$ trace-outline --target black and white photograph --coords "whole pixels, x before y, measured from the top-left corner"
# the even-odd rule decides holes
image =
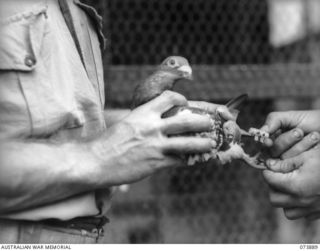
[[[234,243],[232,250],[258,250],[273,243],[272,248],[291,246],[290,250],[319,249],[320,238],[320,0],[0,0],[0,250],[39,249],[75,249],[89,243],[90,249],[110,247],[103,244],[149,244],[148,249],[162,244],[197,244],[192,249],[206,246],[208,250],[217,250]],[[257,249],[240,249],[239,244],[246,244]],[[111,245],[130,249],[138,245]],[[160,245],[165,249],[172,245]]]

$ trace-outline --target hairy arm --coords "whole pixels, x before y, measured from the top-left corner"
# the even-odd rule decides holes
[[[93,190],[138,181],[162,169],[185,165],[184,160],[179,157],[184,154],[209,152],[215,144],[211,139],[192,137],[168,137],[169,135],[189,132],[208,131],[211,126],[210,121],[207,116],[196,115],[180,116],[163,119],[161,115],[174,106],[187,104],[185,98],[178,94],[171,92],[165,92],[154,100],[134,110],[94,140],[87,142],[72,142],[65,144],[55,144],[49,141],[41,140],[8,140],[0,142],[0,214],[3,214],[48,204],[74,195]]]
[[[101,174],[101,165],[90,149],[90,144],[73,143],[57,145],[43,141],[26,141],[11,140],[9,141],[1,141],[0,146],[0,214],[21,210],[53,202],[84,192],[93,190],[101,187],[103,183],[99,177]]]

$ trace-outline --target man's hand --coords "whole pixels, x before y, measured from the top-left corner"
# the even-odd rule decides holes
[[[274,112],[269,115],[262,129],[267,131],[275,136],[274,142],[266,142],[266,145],[271,146],[270,151],[271,156],[277,159],[271,159],[267,161],[268,166],[270,170],[263,171],[264,176],[270,187],[270,201],[274,206],[283,208],[287,218],[292,219],[296,219],[302,217],[306,217],[311,219],[320,216],[320,167],[320,159],[319,150],[320,134],[316,131],[320,131],[320,111],[291,111],[289,112]]]
[[[237,117],[237,114],[232,114],[228,108],[224,105],[210,103],[203,101],[188,101],[188,106],[193,107],[199,108],[207,111],[211,113],[215,113],[217,110],[221,116],[226,120],[231,120],[236,121]]]
[[[265,142],[267,146],[275,145],[275,147],[281,149],[275,149],[274,156],[281,154],[281,150],[283,152],[287,149],[283,149],[282,145],[287,143],[283,141],[300,141],[303,135],[315,131],[320,131],[320,110],[316,110],[314,111],[295,111],[277,112],[273,112],[269,114],[266,120],[265,125],[260,129],[267,132],[271,135],[281,135],[274,144],[271,140]]]
[[[168,91],[146,104],[141,106],[133,111],[98,137],[85,142],[75,141],[60,144],[49,140],[27,139],[4,139],[0,141],[0,214],[4,214],[39,206],[62,200],[69,197],[94,190],[137,181],[161,169],[183,165],[185,161],[178,157],[190,153],[200,153],[209,152],[214,144],[210,139],[191,137],[169,137],[172,135],[187,132],[205,131],[210,129],[211,125],[208,117],[195,114],[181,115],[164,119],[160,116],[169,109],[174,106],[187,104],[186,99],[179,94]]]
[[[311,219],[320,218],[320,148],[319,144],[311,149],[302,153],[297,156],[283,160],[269,160],[268,163],[269,170],[265,170],[263,173],[265,179],[270,186],[270,193],[269,193],[271,204],[276,207],[284,208],[284,213],[288,219],[297,219],[303,217]],[[305,143],[301,143],[302,146]]]
[[[183,114],[167,118],[161,118],[162,114],[175,106],[182,106],[187,105],[187,101],[182,95],[170,91],[166,91],[161,95],[153,100],[135,109],[126,117],[118,123],[111,127],[105,135],[97,142],[93,142],[92,147],[94,153],[101,161],[101,166],[105,167],[107,163],[114,163],[105,170],[105,176],[100,176],[102,186],[105,181],[105,177],[108,177],[107,186],[134,182],[146,177],[159,170],[164,168],[181,166],[185,164],[183,159],[180,157],[186,154],[210,152],[216,143],[209,139],[194,137],[168,137],[171,135],[193,132],[208,131],[211,127],[210,118],[197,114]],[[215,106],[205,103],[210,107]]]

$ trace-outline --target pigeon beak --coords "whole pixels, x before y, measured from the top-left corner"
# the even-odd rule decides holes
[[[181,72],[184,79],[185,78],[191,80],[193,79],[192,72],[192,70],[190,66],[188,65],[184,65],[180,67],[177,70]]]

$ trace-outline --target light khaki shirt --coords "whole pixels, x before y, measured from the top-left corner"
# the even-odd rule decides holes
[[[100,19],[94,9],[75,0],[67,0],[70,9],[74,27],[80,44],[80,51],[78,51],[57,0],[5,0],[1,11],[6,15],[2,20],[0,52],[0,138],[24,138],[49,139],[59,143],[63,143],[73,140],[89,139],[103,132],[106,128],[103,114],[104,104],[104,91],[103,68],[100,47],[103,40],[99,24]],[[17,213],[0,217],[30,220],[39,220],[49,218],[55,218],[66,220],[76,217],[97,215],[105,213],[109,209],[110,197],[110,190],[96,191],[74,197],[64,201]]]

